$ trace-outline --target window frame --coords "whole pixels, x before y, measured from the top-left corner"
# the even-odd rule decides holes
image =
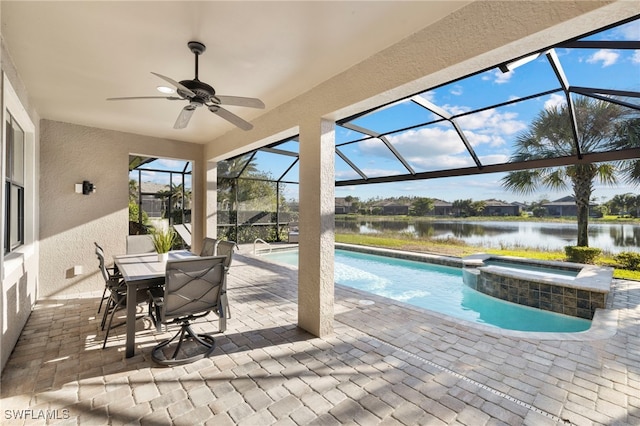
[[[25,132],[9,110],[5,110],[6,117],[5,122],[6,129],[5,150],[5,188],[4,247],[5,255],[14,251],[25,243],[24,217],[25,165]],[[22,135],[22,140],[18,146],[16,143],[16,127]],[[16,175],[15,167],[16,161],[20,162],[20,172],[21,176]],[[17,147],[21,148],[19,153]]]
[[[1,197],[0,202],[3,207],[3,225],[0,229],[0,239],[3,245],[3,255],[0,259],[1,271],[3,280],[23,268],[26,260],[36,253],[37,233],[37,194],[38,190],[37,163],[36,129],[30,116],[10,82],[7,74],[2,72],[2,103],[0,111],[2,115],[0,119],[3,127],[1,135],[2,139],[1,153],[2,157],[0,164],[2,175],[7,176],[7,122],[6,115],[10,114],[22,130],[24,135],[23,154],[22,211],[20,215],[22,223],[22,244],[16,246],[11,250],[7,250],[6,223],[8,219],[6,210],[8,193],[6,183],[1,188]]]

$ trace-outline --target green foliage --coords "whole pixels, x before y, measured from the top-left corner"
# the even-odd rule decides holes
[[[539,206],[541,207],[536,207],[532,209],[533,216],[538,218],[546,216],[547,210],[545,207]]]
[[[152,238],[153,242],[155,248],[158,253],[166,253],[172,249],[174,242],[176,238],[176,234],[172,227],[165,230],[153,229],[151,233]]]
[[[138,222],[139,220],[139,207],[137,203],[133,200],[129,199],[129,221],[132,222]],[[147,224],[149,223],[149,218],[147,213],[143,209],[142,214],[142,224],[146,225]]]
[[[615,268],[613,277],[617,279],[621,279],[632,280],[640,281],[640,271],[632,271],[623,269],[619,269]]]
[[[594,264],[597,257],[602,253],[601,249],[592,247],[576,246],[565,246],[565,252],[567,257],[567,261],[578,263],[589,264]]]
[[[640,195],[636,195],[631,193],[627,193],[623,194],[617,194],[610,200],[606,204],[612,214],[615,214],[621,217],[629,216],[633,216],[637,217],[640,210]]]
[[[471,209],[471,205],[473,201],[472,199],[459,199],[452,202],[452,207],[456,214],[456,216],[460,216],[465,217],[470,215]]]
[[[470,214],[473,216],[478,216],[482,215],[483,212],[486,207],[486,201],[475,201],[471,203],[470,208]]]
[[[640,270],[640,253],[634,252],[622,252],[615,256],[615,260],[625,269],[636,271]]]
[[[434,201],[430,198],[420,197],[415,199],[410,207],[409,214],[415,216],[425,216],[434,209]]]
[[[594,208],[594,212],[595,212],[597,216],[601,218],[607,215],[608,215],[609,211],[608,207],[605,205],[599,205]]]
[[[281,240],[287,241],[286,225],[279,231],[275,226],[249,225],[240,225],[237,229],[237,233],[235,226],[218,227],[217,233],[219,238],[237,242],[241,244],[253,243],[257,237],[267,242],[273,242],[278,241],[278,235]]]

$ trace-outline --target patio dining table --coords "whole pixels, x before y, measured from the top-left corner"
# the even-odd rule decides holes
[[[127,286],[126,302],[127,306],[126,327],[126,358],[134,357],[135,352],[135,344],[136,296],[138,291],[162,284],[164,280],[166,268],[166,262],[158,261],[158,253],[143,253],[141,254],[134,254],[114,256],[114,262],[121,274]],[[198,256],[187,250],[170,251],[167,259],[174,260],[193,258]]]

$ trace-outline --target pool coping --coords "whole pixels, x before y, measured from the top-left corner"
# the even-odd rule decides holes
[[[609,308],[601,309],[596,309],[589,330],[577,332],[543,332],[511,330],[478,323],[447,315],[424,308],[418,307],[392,299],[366,292],[336,283],[337,285],[355,292],[361,293],[369,298],[381,298],[388,302],[414,310],[427,312],[428,314],[440,317],[445,317],[449,321],[492,334],[523,339],[544,340],[555,340],[586,341],[606,339],[610,338],[617,333],[618,323],[618,310]],[[435,264],[459,268],[463,268],[464,263],[462,258],[426,253],[420,253],[384,248],[363,246],[341,243],[335,243],[335,248],[358,252]],[[296,266],[274,262],[270,263],[296,270]],[[359,309],[366,309],[368,305],[362,305]],[[260,255],[251,255],[251,256],[259,259]],[[615,291],[614,287],[611,292]]]

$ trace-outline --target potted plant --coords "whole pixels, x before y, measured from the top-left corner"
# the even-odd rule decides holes
[[[171,249],[173,245],[176,236],[175,232],[171,227],[166,229],[154,229],[151,234],[154,246],[158,255],[158,261],[162,262],[166,262],[168,259],[168,253]]]

